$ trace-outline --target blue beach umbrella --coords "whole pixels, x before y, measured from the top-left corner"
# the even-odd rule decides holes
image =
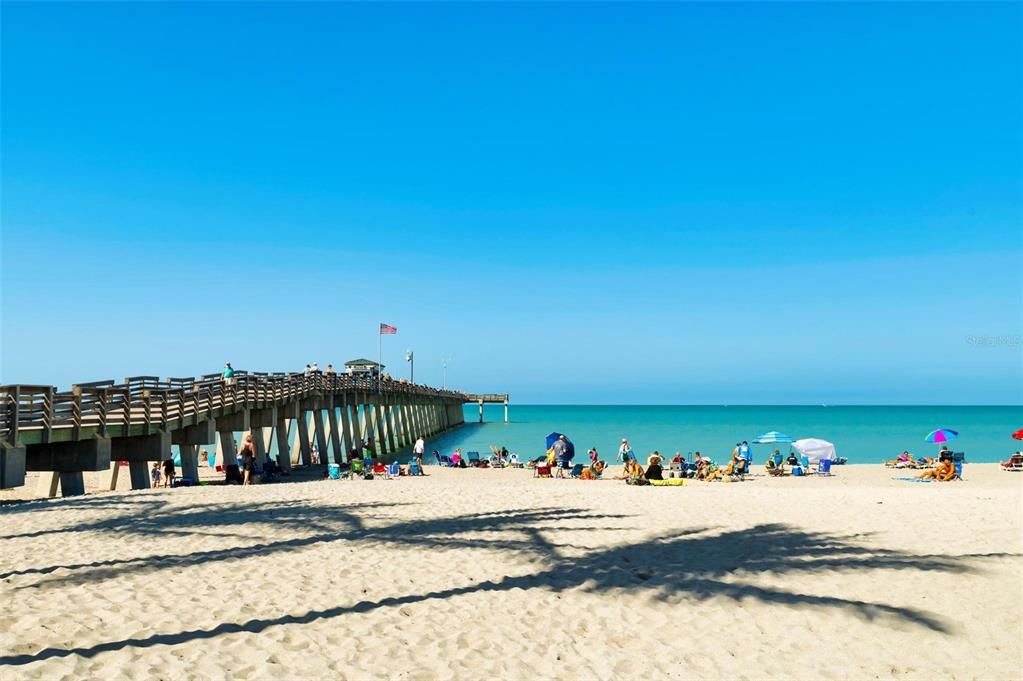
[[[924,441],[930,443],[934,443],[938,444],[955,440],[958,436],[957,431],[945,428],[940,428],[928,434]]]
[[[767,444],[790,443],[796,441],[792,437],[777,431],[770,431],[759,436],[753,440],[753,444]]]
[[[556,432],[551,432],[546,438],[546,449],[550,449],[552,447],[554,442],[560,438],[563,434]],[[570,459],[574,457],[575,450],[574,449],[574,445],[566,435],[565,437],[567,448],[566,453]]]

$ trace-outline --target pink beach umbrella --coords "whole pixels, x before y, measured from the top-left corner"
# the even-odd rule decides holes
[[[939,444],[955,440],[958,436],[957,431],[945,428],[940,428],[928,434],[925,440],[926,442]]]

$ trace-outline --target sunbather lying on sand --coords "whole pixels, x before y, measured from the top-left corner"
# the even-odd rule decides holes
[[[902,467],[913,463],[913,456],[907,451],[905,451],[894,459],[884,461],[884,465],[887,467]]]
[[[710,471],[704,479],[708,481],[719,480],[727,477],[731,477],[738,474],[738,472],[744,464],[744,462],[735,458],[733,458],[728,465],[723,468],[715,467]]]
[[[955,470],[953,462],[950,459],[942,462],[935,468],[925,471],[917,477],[920,479],[932,479],[940,481],[951,481],[955,476]]]

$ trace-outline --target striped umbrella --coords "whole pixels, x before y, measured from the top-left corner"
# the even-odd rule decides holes
[[[753,444],[766,444],[789,443],[794,442],[794,438],[777,431],[770,431],[759,436],[753,440]]]
[[[949,442],[956,439],[958,435],[957,431],[945,428],[940,428],[928,434],[924,441],[931,443],[939,443]]]

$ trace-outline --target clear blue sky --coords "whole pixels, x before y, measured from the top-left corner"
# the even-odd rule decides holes
[[[2,382],[59,384],[143,374],[189,375],[218,370],[226,358],[249,370],[283,370],[377,354],[377,322],[398,325],[399,335],[385,338],[385,363],[404,376],[406,348],[417,352],[417,378],[439,385],[442,357],[450,357],[449,384],[465,389],[510,391],[519,403],[1022,403],[1021,334],[1023,235],[1021,4],[377,4],[3,4],[2,8]]]

